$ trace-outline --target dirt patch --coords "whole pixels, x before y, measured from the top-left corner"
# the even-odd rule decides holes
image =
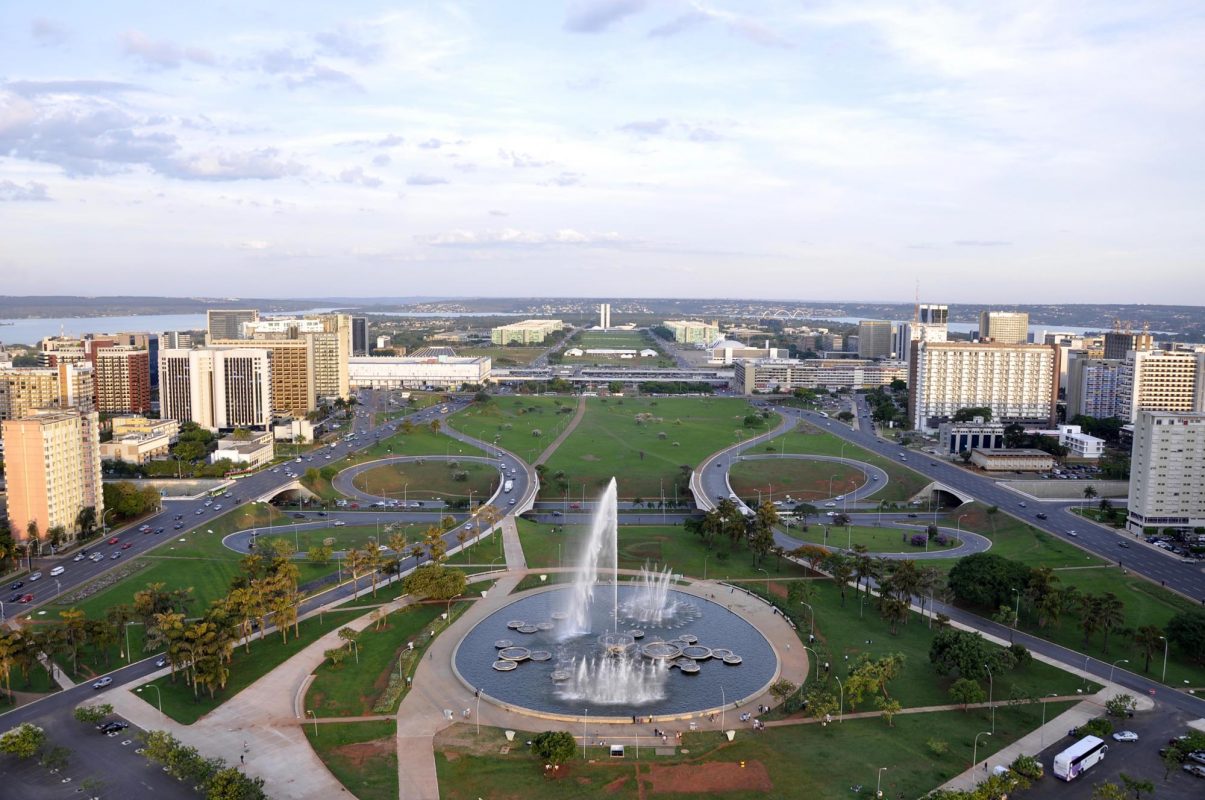
[[[781,598],[785,598],[789,595],[786,586],[780,583],[772,582],[768,586],[768,590],[771,595]]]
[[[379,739],[365,742],[346,744],[333,749],[331,754],[355,767],[362,768],[367,762],[396,752],[396,739]]]
[[[600,460],[599,457],[592,454],[585,454],[581,456],[581,460],[591,462],[596,462]]]
[[[614,794],[621,790],[628,781],[628,776],[622,776],[606,784],[602,788],[606,794]]]
[[[721,792],[752,791],[768,792],[772,790],[773,784],[764,765],[759,761],[739,762],[711,762],[670,766],[654,766],[641,779],[654,794],[665,794],[676,793],[701,795]]]

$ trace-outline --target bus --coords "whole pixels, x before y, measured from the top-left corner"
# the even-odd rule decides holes
[[[1073,745],[1055,756],[1053,762],[1053,771],[1055,776],[1066,781],[1070,781],[1103,759],[1109,748],[1102,739],[1089,735],[1081,739]]]
[[[513,488],[513,480],[506,480],[503,487],[503,493],[510,493]]]

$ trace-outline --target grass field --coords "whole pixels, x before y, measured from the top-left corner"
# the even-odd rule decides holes
[[[544,351],[544,346],[533,347],[513,346],[489,346],[485,347],[456,347],[457,356],[470,357],[478,357],[485,356],[491,358],[492,366],[496,367],[528,365]]]
[[[616,355],[586,353],[582,356],[564,356],[565,364],[583,365],[645,367],[675,367],[673,359],[664,355],[664,348],[651,336],[642,331],[582,331],[565,349],[575,347],[585,350],[590,349],[622,349],[635,350],[654,349],[660,354],[656,357],[636,357],[626,359]]]
[[[733,491],[747,503],[756,504],[759,490],[763,499],[787,499],[794,502],[817,503],[831,497],[851,491],[865,483],[864,474],[854,467],[839,463],[789,459],[739,460],[732,465],[729,474]]]
[[[774,416],[754,428],[744,427],[743,420],[753,409],[744,399],[729,398],[589,398],[583,420],[547,461],[548,477],[542,484],[541,497],[554,499],[563,495],[567,487],[575,495],[584,483],[586,494],[597,493],[613,475],[619,480],[619,495],[625,499],[653,499],[664,495],[666,499],[689,497],[688,481],[691,469],[710,454],[740,438],[770,430],[778,421]]]
[[[924,525],[906,529],[890,527],[852,526],[848,528],[809,523],[807,532],[796,528],[786,531],[790,536],[809,543],[849,549],[858,544],[865,544],[871,553],[922,553],[926,551],[924,546],[918,547],[911,545],[909,541],[912,535],[925,532]],[[938,544],[935,540],[930,542],[928,548],[929,552],[952,549],[960,543],[948,539],[945,546]]]
[[[335,777],[359,800],[395,800],[398,796],[398,776],[396,722],[392,720],[352,723],[334,723],[304,726],[307,738],[318,756]]]
[[[355,476],[352,483],[359,489],[373,495],[407,500],[456,499],[468,500],[471,492],[475,498],[484,499],[490,497],[498,482],[499,471],[491,465],[472,461],[453,462],[439,461],[420,463],[392,463],[369,469]],[[468,473],[465,481],[456,481],[453,474],[457,472]]]
[[[576,398],[504,396],[496,398],[487,403],[476,403],[451,417],[450,422],[455,429],[482,441],[497,441],[500,446],[516,454],[530,463],[548,446],[571,419],[576,407]]]

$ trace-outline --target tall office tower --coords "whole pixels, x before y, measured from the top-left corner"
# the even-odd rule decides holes
[[[906,323],[901,323],[894,329],[892,349],[897,359],[907,362],[911,357],[912,348],[911,343],[915,341],[944,342],[948,340],[948,321],[949,311],[947,305],[917,303],[913,321]]]
[[[271,402],[273,411],[283,415],[302,417],[317,408],[317,395],[315,390],[314,341],[312,335],[301,338],[287,339],[219,340],[210,342],[209,347],[217,349],[232,349],[246,348],[267,350],[270,354]]]
[[[979,338],[983,341],[988,341],[998,344],[1024,344],[1028,342],[1029,315],[1025,312],[981,311],[979,317]]]
[[[1190,530],[1205,525],[1205,443],[1205,414],[1140,411],[1136,418],[1131,457],[1130,481],[1127,508],[1127,529],[1138,534],[1148,527],[1171,527]]]
[[[1044,345],[948,342],[914,342],[909,369],[909,411],[913,424],[918,430],[933,431],[941,420],[953,416],[960,408],[987,407],[993,411],[993,421],[1034,422],[1053,426],[1056,421],[1056,402],[1058,397],[1059,353],[1057,347]]]
[[[1066,417],[1069,421],[1080,415],[1102,419],[1120,416],[1122,361],[1090,357],[1088,350],[1069,350],[1066,387]]]
[[[0,370],[0,420],[21,418],[39,409],[50,408],[93,410],[94,384],[94,371],[92,365],[85,363],[63,363],[56,367],[18,368],[11,367]]]
[[[1123,360],[1129,351],[1148,351],[1153,349],[1153,338],[1148,331],[1137,333],[1129,331],[1114,330],[1104,334],[1104,358]]]
[[[267,428],[272,422],[272,372],[271,351],[267,348],[240,347],[236,348],[207,347],[189,350],[163,350],[161,358],[160,414],[162,418],[193,422],[210,430],[238,428]]]
[[[357,356],[367,356],[369,353],[369,339],[368,320],[366,317],[359,316],[355,317],[351,317],[352,335],[352,355]]]
[[[892,323],[888,321],[863,320],[859,322],[858,345],[857,353],[860,358],[874,359],[887,358],[892,355]]]
[[[1136,422],[1138,413],[1142,411],[1205,412],[1205,352],[1152,350],[1148,351],[1130,351],[1121,365],[1119,380],[1119,415],[1125,422]]]
[[[343,314],[327,314],[300,318],[271,318],[243,324],[243,337],[255,343],[274,342],[284,340],[304,340],[309,342],[311,349],[311,370],[317,399],[333,400],[350,396],[348,366],[352,348],[352,334],[351,317]],[[216,341],[210,344],[230,344]]]
[[[243,338],[243,324],[259,321],[259,311],[255,309],[209,309],[207,313],[207,342],[211,343],[218,338],[227,340]]]
[[[28,540],[29,523],[35,522],[40,540],[53,528],[60,527],[70,535],[78,532],[77,518],[81,510],[91,506],[99,523],[104,512],[99,442],[99,416],[93,411],[46,409],[33,412],[21,419],[5,420],[2,425],[7,485],[7,509],[10,528],[18,541]]]
[[[611,328],[611,307],[609,303],[604,303],[599,305],[599,327],[605,330]]]
[[[151,393],[149,355],[147,350],[122,345],[102,348],[97,352],[95,358],[95,385],[98,412],[108,414],[141,414],[151,411]]]
[[[192,347],[194,343],[193,334],[189,331],[166,331],[159,334],[160,346],[164,349],[188,349]]]

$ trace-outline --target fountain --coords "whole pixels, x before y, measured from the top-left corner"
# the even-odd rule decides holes
[[[622,607],[625,616],[642,624],[650,624],[660,626],[670,621],[674,615],[679,604],[669,596],[674,579],[673,569],[667,566],[664,571],[658,572],[647,565],[641,567],[641,572],[636,591],[631,599],[624,603]]]
[[[613,589],[612,606],[612,620],[617,630],[618,594],[618,541],[617,492],[616,481],[612,477],[600,499],[584,549],[575,572],[567,615],[567,624],[564,628],[562,638],[589,633],[591,629],[591,612],[595,597],[595,589],[599,582],[600,567],[610,567],[610,580]]]

